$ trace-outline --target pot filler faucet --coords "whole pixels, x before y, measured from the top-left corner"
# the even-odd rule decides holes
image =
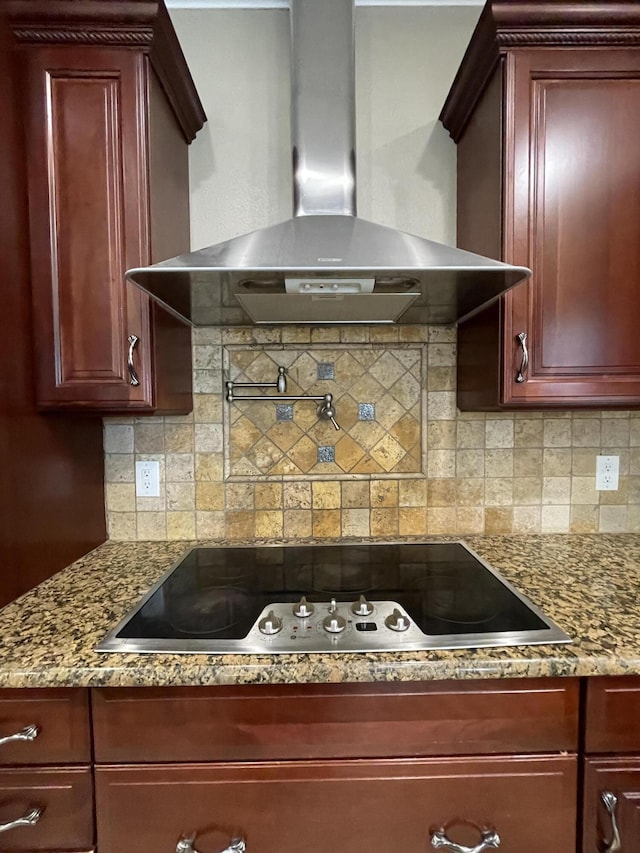
[[[333,397],[331,393],[316,396],[312,395],[286,395],[287,384],[285,367],[278,366],[278,376],[275,382],[269,383],[258,383],[229,381],[225,382],[226,392],[226,400],[230,403],[242,400],[253,401],[263,401],[275,398],[280,402],[292,402],[308,400],[320,403],[317,408],[317,414],[320,419],[330,420],[336,430],[341,430],[336,418],[336,410],[333,403]],[[235,390],[239,388],[252,388],[264,390],[271,388],[275,388],[278,395],[234,394]]]

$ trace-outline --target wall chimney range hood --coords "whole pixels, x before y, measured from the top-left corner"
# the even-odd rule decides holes
[[[294,217],[288,221],[150,266],[129,270],[126,277],[175,314],[195,325],[279,324],[408,323],[449,324],[470,315],[528,277],[531,271],[446,246],[356,217],[355,156],[355,68],[353,0],[291,0],[292,63],[292,132],[294,187]]]

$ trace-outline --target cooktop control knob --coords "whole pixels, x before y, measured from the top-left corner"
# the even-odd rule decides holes
[[[264,618],[259,621],[258,626],[260,632],[266,635],[274,635],[281,631],[283,626],[282,619],[277,616],[272,609]]]
[[[297,617],[302,619],[307,618],[312,615],[315,609],[313,604],[307,602],[306,597],[302,596],[298,604],[294,605],[293,610],[293,614]]]
[[[385,625],[392,630],[398,632],[406,631],[409,627],[410,623],[408,619],[395,607],[393,611],[385,620]]]
[[[365,596],[361,595],[358,602],[354,602],[351,606],[351,612],[357,616],[370,616],[373,612],[374,609],[372,604],[368,602]]]
[[[340,633],[346,629],[346,619],[336,612],[331,614],[331,612],[323,619],[322,624],[324,630],[332,634]]]

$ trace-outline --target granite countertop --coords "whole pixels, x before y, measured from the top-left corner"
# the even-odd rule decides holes
[[[509,677],[578,676],[624,674],[640,674],[640,534],[599,535],[469,536],[463,540],[536,604],[573,638],[573,644],[490,649],[391,653],[252,655],[107,654],[93,652],[93,648],[178,557],[196,543],[178,542],[144,543],[106,543],[0,611],[0,687],[93,686],[136,686],[398,681]],[[198,545],[243,544],[202,542]]]

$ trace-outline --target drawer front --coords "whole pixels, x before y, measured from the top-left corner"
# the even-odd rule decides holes
[[[0,765],[87,763],[91,760],[90,730],[88,704],[89,694],[85,689],[7,689],[0,692]]]
[[[119,853],[132,848],[138,853],[172,853],[181,839],[193,838],[193,848],[202,853],[221,853],[235,837],[245,839],[247,853],[324,853],[334,849],[357,853],[427,852],[432,834],[442,832],[451,840],[472,848],[480,842],[482,831],[498,833],[501,853],[540,853],[545,838],[557,853],[575,851],[576,757],[543,757],[531,758],[470,758],[401,760],[270,763],[206,765],[107,766],[96,769],[97,845],[100,853]]]
[[[262,687],[150,689],[97,689],[93,695],[94,731],[96,761],[104,763],[163,761],[246,760],[424,756],[526,752],[576,751],[578,734],[578,682],[571,679],[526,680],[375,685],[318,685]]]
[[[52,768],[4,769],[0,772],[0,825],[5,826],[37,810],[41,812],[34,823],[3,830],[0,836],[0,850],[23,851],[47,851],[89,850],[93,844],[93,786],[90,768]]]
[[[592,853],[597,850],[619,850],[623,853],[637,850],[640,837],[640,755],[613,759],[585,759],[583,825],[583,853]],[[619,835],[620,847],[610,846],[616,831]],[[605,805],[603,793],[608,799],[608,809]]]
[[[587,690],[585,752],[590,753],[640,752],[640,728],[637,724],[640,714],[640,678],[630,677],[597,677],[587,679]]]

